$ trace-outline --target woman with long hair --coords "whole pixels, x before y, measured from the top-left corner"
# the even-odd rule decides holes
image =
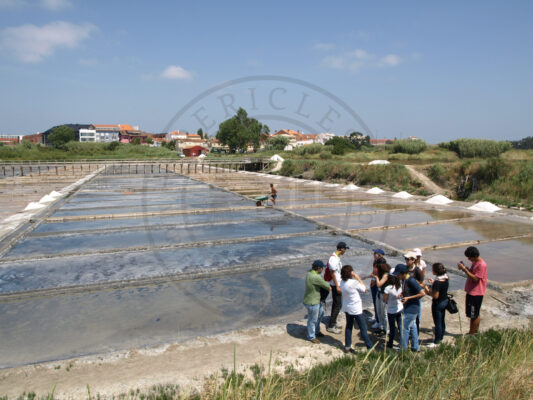
[[[342,294],[342,310],[346,316],[345,339],[345,353],[356,353],[351,346],[352,342],[352,333],[354,322],[356,320],[360,330],[361,336],[368,350],[374,346],[368,335],[366,320],[363,314],[362,301],[359,292],[365,293],[367,289],[360,277],[354,272],[352,265],[344,265],[341,270],[341,281],[340,286]]]
[[[399,343],[401,343],[402,325],[403,305],[401,301],[402,291],[402,287],[400,279],[396,275],[392,274],[388,276],[388,278],[386,286],[384,290],[383,301],[387,306],[387,315],[389,326],[389,339],[386,347],[392,349],[397,327],[400,335]]]
[[[376,306],[379,319],[378,334],[384,334],[388,331],[387,326],[387,310],[385,305],[383,301],[383,291],[385,287],[391,268],[386,262],[385,258],[382,258],[376,261],[377,273],[372,275],[376,281],[376,285],[378,289],[377,294]]]
[[[435,327],[435,335],[434,342],[428,345],[428,347],[436,347],[443,339],[446,326],[445,323],[445,319],[446,307],[449,301],[448,297],[449,279],[446,273],[446,270],[442,263],[434,263],[432,266],[432,271],[436,279],[428,278],[428,281],[431,286],[431,288],[424,284],[425,290],[428,295],[432,297],[432,315]]]

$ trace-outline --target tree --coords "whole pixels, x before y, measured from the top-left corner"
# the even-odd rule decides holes
[[[141,144],[141,140],[140,137],[135,137],[131,140],[131,144],[135,145],[139,145]]]
[[[288,137],[279,135],[280,136],[274,136],[270,138],[268,142],[270,147],[274,150],[284,150],[287,145],[289,144],[290,140]]]
[[[174,139],[172,140],[171,141],[167,143],[167,148],[170,150],[176,150],[176,140]]]
[[[370,144],[370,138],[367,134],[367,136],[364,135],[360,132],[355,131],[355,132],[350,133],[349,137],[349,141],[358,149],[359,149],[364,146],[369,146]]]
[[[325,143],[325,145],[331,145],[337,148],[337,152],[340,152],[341,147],[345,150],[355,150],[356,146],[352,144],[350,140],[346,137],[334,136]],[[338,153],[333,153],[336,154],[340,154]]]
[[[150,137],[149,136],[146,140],[146,143],[150,145],[154,143],[153,139]]]
[[[50,134],[47,139],[48,143],[57,148],[63,148],[66,143],[70,141],[75,141],[75,133],[74,129],[65,125],[63,125],[54,128]]]
[[[202,138],[200,139],[204,139],[204,135],[202,127],[201,129],[200,127],[197,131],[197,134]]]
[[[246,151],[248,145],[252,145],[256,150],[259,146],[260,138],[261,133],[268,132],[269,130],[268,126],[262,124],[254,118],[249,118],[247,113],[243,108],[239,108],[236,115],[222,122],[219,127],[216,137],[223,145],[227,145],[229,148],[231,153],[235,153],[237,151]]]

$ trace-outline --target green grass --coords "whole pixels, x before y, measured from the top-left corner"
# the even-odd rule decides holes
[[[294,400],[307,399],[311,400],[336,399],[344,400],[355,399],[396,399],[400,400],[425,399],[444,399],[451,400],[474,399],[529,399],[533,389],[533,334],[531,324],[529,329],[512,329],[490,330],[479,334],[473,338],[457,337],[452,344],[443,344],[439,347],[416,354],[409,352],[375,351],[337,358],[326,364],[321,364],[300,373],[287,365],[284,372],[273,372],[272,355],[267,365],[255,365],[250,368],[250,373],[237,373],[235,364],[232,371],[224,370],[208,379],[201,393],[192,394],[172,384],[155,386],[145,392],[134,389],[112,398],[126,400],[231,400],[235,399]],[[54,388],[49,395],[37,398],[33,392],[23,394],[16,399],[53,399]],[[100,399],[99,394],[92,394],[88,387],[86,399]],[[5,395],[0,400],[8,400]]]
[[[412,178],[404,165],[393,163],[386,165],[364,165],[356,164],[344,161],[332,160],[285,160],[279,174],[287,176],[296,176],[314,179],[321,181],[334,181],[346,183],[351,182],[358,185],[375,186],[396,191],[403,190],[415,192],[421,188],[421,184]]]
[[[8,161],[59,160],[124,159],[143,159],[166,158],[177,158],[177,152],[168,149],[128,144],[120,144],[113,151],[113,147],[108,143],[90,143],[70,142],[65,145],[65,149],[60,149],[38,145],[31,145],[27,142],[14,147],[4,146],[0,146],[0,160]]]

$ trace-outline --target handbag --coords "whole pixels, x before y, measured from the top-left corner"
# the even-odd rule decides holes
[[[324,278],[323,278],[326,282],[330,282],[332,280],[332,276],[331,272],[329,268],[329,262],[327,262],[325,267]]]
[[[449,294],[448,295],[448,305],[447,303],[446,309],[449,313],[454,314],[458,312],[459,311],[458,308],[456,301],[453,299],[453,295]]]

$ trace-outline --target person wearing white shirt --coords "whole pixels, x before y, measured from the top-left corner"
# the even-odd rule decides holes
[[[328,332],[337,334],[341,332],[340,328],[337,324],[337,318],[342,306],[342,293],[340,285],[341,281],[341,277],[340,272],[342,267],[342,263],[340,257],[345,254],[346,250],[349,249],[344,241],[337,244],[337,250],[329,257],[328,265],[332,278],[330,282],[332,297],[332,303],[331,314],[329,324],[326,329]]]
[[[342,300],[342,310],[346,316],[345,339],[345,353],[356,353],[351,346],[352,342],[352,333],[354,321],[357,321],[360,331],[361,336],[367,348],[371,349],[374,345],[370,339],[367,330],[366,318],[363,316],[362,301],[359,292],[366,293],[367,289],[360,277],[353,272],[353,267],[349,265],[344,265],[341,270],[341,278],[340,287],[343,293]]]
[[[387,315],[389,326],[389,339],[387,344],[387,348],[392,348],[397,327],[400,335],[399,343],[401,343],[403,305],[401,301],[402,293],[402,285],[397,275],[392,274],[388,276],[387,285],[384,290],[383,302],[387,305]],[[400,272],[401,268],[397,271]]]

